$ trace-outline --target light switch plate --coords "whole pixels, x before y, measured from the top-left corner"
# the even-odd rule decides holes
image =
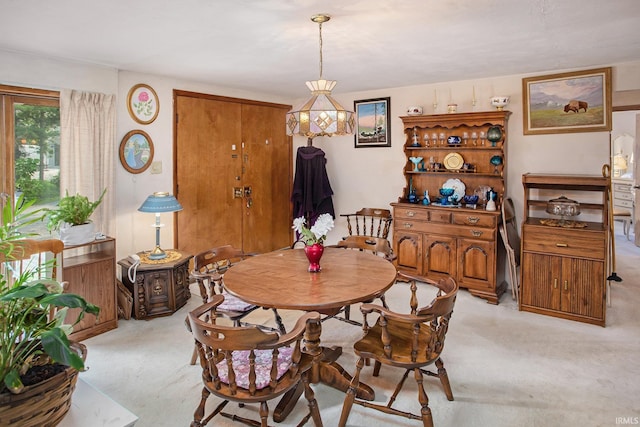
[[[162,173],[162,162],[160,161],[154,161],[156,162],[152,162],[150,169],[152,175],[153,174],[158,174]]]

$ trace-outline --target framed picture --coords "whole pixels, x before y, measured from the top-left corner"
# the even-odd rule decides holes
[[[126,170],[133,174],[138,174],[143,172],[150,166],[153,159],[154,151],[154,147],[151,139],[148,134],[141,130],[132,130],[125,135],[121,142],[119,149],[119,155],[121,163]]]
[[[391,147],[390,115],[390,97],[382,98],[354,101],[354,106],[356,121],[355,148],[374,147]]]
[[[141,124],[150,124],[156,119],[159,111],[159,102],[157,94],[150,86],[143,84],[137,84],[130,89],[127,98],[127,104],[128,110],[132,118],[137,122]]]
[[[523,104],[524,134],[540,134],[603,131],[610,131],[612,118],[611,67],[558,74],[528,78],[523,78]]]

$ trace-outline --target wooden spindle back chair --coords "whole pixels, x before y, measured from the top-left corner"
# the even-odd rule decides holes
[[[346,217],[348,230],[349,235],[358,235],[376,237],[387,239],[390,230],[392,219],[391,211],[387,209],[371,208],[363,208],[355,213],[349,214],[341,214],[340,217]]]
[[[452,278],[442,279],[438,282],[399,273],[409,284],[411,293],[409,301],[409,314],[402,314],[374,304],[362,304],[361,309],[364,316],[363,337],[354,344],[354,350],[359,359],[356,364],[356,370],[347,393],[338,426],[344,427],[354,403],[375,410],[412,419],[422,420],[423,426],[432,427],[433,423],[427,395],[423,386],[423,374],[439,377],[448,400],[453,401],[453,396],[446,370],[440,356],[443,348],[458,290],[458,286]],[[356,393],[362,368],[369,359],[375,360],[373,375],[378,376],[382,364],[406,370],[388,402],[385,406],[358,399]],[[421,408],[420,415],[397,409],[392,407],[408,376],[412,371],[418,386],[418,400]],[[418,308],[417,282],[423,282],[438,289],[435,299],[428,305]],[[368,315],[377,314],[378,318],[375,324],[370,327]],[[437,368],[437,373],[424,369],[433,363]]]
[[[193,333],[202,371],[203,390],[200,403],[195,412],[191,427],[203,427],[217,414],[249,425],[266,427],[269,414],[268,401],[274,399],[295,388],[302,387],[309,405],[309,412],[299,426],[312,417],[316,426],[323,426],[314,393],[309,384],[312,368],[321,358],[320,340],[320,315],[315,312],[303,314],[289,333],[281,335],[275,332],[266,332],[255,326],[222,326],[215,323],[218,316],[216,310],[224,302],[224,295],[214,295],[209,302],[190,312],[187,318],[187,327]],[[222,411],[229,401],[245,404],[259,403],[260,422]],[[224,400],[205,418],[205,406],[210,393]]]

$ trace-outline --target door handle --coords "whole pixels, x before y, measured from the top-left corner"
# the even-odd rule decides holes
[[[252,187],[250,186],[245,186],[244,189],[244,193],[245,197],[250,197],[252,193]]]

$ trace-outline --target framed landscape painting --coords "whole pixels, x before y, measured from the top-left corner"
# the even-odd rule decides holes
[[[382,98],[354,101],[354,105],[356,120],[355,148],[374,147],[391,147],[390,130],[390,97]]]
[[[528,78],[523,78],[523,104],[524,134],[540,134],[603,131],[610,131],[612,118],[611,87],[611,67]]]

